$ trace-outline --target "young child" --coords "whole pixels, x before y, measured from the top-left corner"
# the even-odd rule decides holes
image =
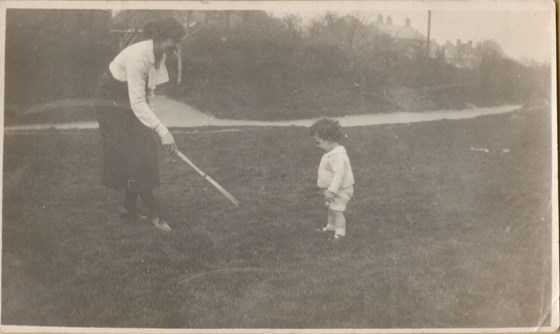
[[[323,156],[319,165],[317,185],[322,190],[328,210],[328,216],[327,225],[319,231],[326,232],[334,231],[334,240],[340,240],[346,236],[346,221],[343,214],[349,201],[353,195],[353,189],[354,179],[349,159],[346,152],[345,148],[339,144],[341,137],[341,127],[338,121],[327,119],[322,119],[314,123],[310,128],[310,133],[313,137],[318,147],[326,152]]]

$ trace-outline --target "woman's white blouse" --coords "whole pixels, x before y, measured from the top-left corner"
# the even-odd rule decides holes
[[[123,82],[127,82],[131,108],[138,119],[147,127],[160,132],[167,132],[167,130],[152,110],[151,103],[153,96],[153,92],[157,85],[170,81],[167,69],[165,65],[165,55],[163,56],[158,68],[155,67],[155,60],[153,44],[153,40],[146,40],[129,46],[120,52],[109,65],[109,69],[113,77],[117,80]]]

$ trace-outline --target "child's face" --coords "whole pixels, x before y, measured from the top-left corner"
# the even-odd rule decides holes
[[[327,152],[331,150],[332,150],[333,147],[335,143],[331,142],[331,141],[320,138],[316,133],[314,136],[313,134],[313,138],[317,146],[323,150]]]

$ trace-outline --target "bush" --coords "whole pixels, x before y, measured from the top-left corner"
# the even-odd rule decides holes
[[[521,103],[532,95],[534,83],[541,79],[534,76],[535,71],[503,56],[495,42],[483,42],[478,49],[483,58],[477,69],[458,68],[445,62],[443,58],[429,59],[424,56],[420,44],[406,48],[352,16],[338,17],[332,14],[311,24],[307,30],[300,28],[297,18],[277,19],[260,12],[242,14],[244,23],[233,27],[218,25],[206,25],[187,42],[185,54],[185,80],[182,93],[176,93],[192,104],[219,117],[265,119],[305,118],[324,115],[328,116],[405,109],[421,110],[433,108],[463,108],[469,103],[484,105],[503,103]]]
[[[6,48],[5,94],[6,104],[19,107],[10,110],[20,110],[31,104],[41,103],[59,99],[72,98],[92,98],[97,80],[111,58],[111,53],[109,33],[110,11],[104,11],[54,10],[35,10],[31,11],[10,9],[7,13]]]

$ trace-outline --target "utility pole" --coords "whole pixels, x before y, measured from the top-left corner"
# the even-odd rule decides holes
[[[430,42],[431,23],[431,10],[429,10],[428,13],[428,27],[427,34],[426,51],[426,57],[429,58]]]

